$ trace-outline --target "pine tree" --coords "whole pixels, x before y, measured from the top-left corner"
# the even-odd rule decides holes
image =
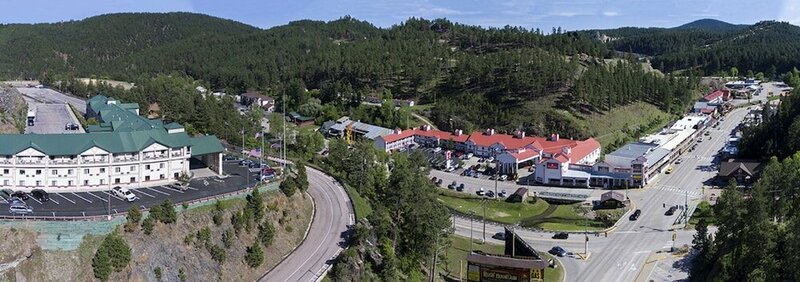
[[[253,245],[247,248],[245,256],[245,260],[251,268],[255,268],[259,266],[263,263],[264,257],[263,251],[260,244],[257,240]]]

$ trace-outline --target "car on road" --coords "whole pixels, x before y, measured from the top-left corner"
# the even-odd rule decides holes
[[[455,189],[459,192],[460,192],[464,191],[465,187],[465,185],[466,184],[462,183]]]
[[[666,171],[666,174],[669,174],[673,172],[673,168],[672,167],[668,167]]]
[[[638,218],[641,214],[641,209],[637,209],[630,215],[629,220],[634,221],[638,219]]]
[[[9,213],[12,215],[29,215],[33,213],[33,212],[32,208],[23,201],[19,200],[15,200],[10,203],[9,209]]]
[[[698,144],[699,142],[703,142],[703,138],[701,137],[697,139]]]
[[[119,197],[124,199],[128,201],[128,202],[132,202],[136,200],[136,196],[129,190],[127,188],[123,188],[119,186],[115,186],[117,187],[112,188],[112,193]]]
[[[23,200],[27,200],[30,198],[28,194],[28,193],[21,191],[16,191],[10,196],[13,198],[15,198]]]
[[[682,163],[682,158],[680,158],[676,160],[675,163],[675,164],[679,164]]]
[[[503,198],[505,198],[507,196],[507,192],[504,190],[502,190],[502,191],[498,193],[498,197]]]
[[[491,237],[494,239],[501,240],[505,240],[505,232],[497,232]]]
[[[557,246],[555,246],[549,250],[548,253],[549,253],[556,256],[562,257],[566,255],[567,255],[567,251],[561,247]]]
[[[30,194],[33,198],[41,202],[46,202],[50,200],[49,198],[49,194],[45,191],[41,189],[33,189]]]
[[[671,206],[665,213],[665,215],[670,216],[672,216],[675,212],[677,209],[677,207],[675,206]]]
[[[561,232],[554,234],[552,238],[555,239],[568,239],[569,235],[568,233],[564,232]]]
[[[709,136],[710,134],[709,130],[708,132],[707,130],[704,134],[704,136]]]
[[[485,196],[483,195],[487,192],[483,189],[485,188],[480,188],[477,192],[476,190],[476,194],[479,196]]]

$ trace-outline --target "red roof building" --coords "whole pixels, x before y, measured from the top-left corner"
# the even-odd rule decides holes
[[[710,103],[722,103],[723,101],[724,91],[722,90],[715,90],[713,91],[702,98],[701,101],[704,101]],[[730,94],[727,95],[730,96]]]

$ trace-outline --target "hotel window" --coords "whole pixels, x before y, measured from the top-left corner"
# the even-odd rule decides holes
[[[84,169],[84,174],[89,174],[89,169]]]
[[[115,178],[115,184],[119,184],[120,182],[120,178]]]
[[[105,173],[105,168],[100,168],[100,173]]]
[[[161,174],[160,177],[160,179],[165,179],[165,175],[163,174]]]
[[[52,170],[52,175],[57,175],[57,172],[59,171],[55,170]]]
[[[88,186],[89,184],[89,180],[84,180],[84,186]]]
[[[25,175],[25,170],[20,170],[19,173],[21,175]]]
[[[148,175],[149,176],[145,176],[145,181],[150,181],[150,176]]]
[[[68,175],[72,175],[73,173],[73,169],[68,169],[67,175],[68,173]]]
[[[73,186],[73,181],[71,180],[68,181],[68,186]]]
[[[164,166],[164,163],[160,163],[162,164],[159,164],[159,168],[162,168],[163,170]]]
[[[136,166],[130,166],[130,171],[133,171],[131,172],[136,171]]]
[[[57,185],[55,180],[51,181],[51,186],[54,187]]]
[[[24,180],[20,180],[19,182],[19,186],[25,186],[25,181]]]
[[[150,165],[145,165],[145,169],[148,170],[150,170]]]
[[[116,173],[118,173],[122,170],[121,169],[120,167],[116,167],[115,170]]]
[[[36,175],[40,175],[43,173],[41,172],[43,171],[39,170],[34,171],[36,172]]]
[[[132,183],[136,182],[136,178],[135,177],[131,177],[130,179],[130,183]]]
[[[4,169],[3,172],[3,174],[9,174],[9,169]]]

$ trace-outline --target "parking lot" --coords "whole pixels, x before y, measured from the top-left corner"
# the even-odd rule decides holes
[[[31,103],[31,101],[38,103],[49,104],[62,104],[60,105],[70,104],[74,106],[77,110],[83,114],[85,114],[86,106],[86,102],[80,98],[64,94],[54,90],[46,88],[38,88],[20,87],[16,89],[24,96],[25,100]]]
[[[84,133],[84,130],[79,123],[79,122],[68,106],[64,104],[53,104],[29,103],[28,108],[31,109],[36,108],[36,117],[34,125],[26,127],[25,133],[44,134],[61,134]],[[65,128],[66,123],[71,122],[77,125],[78,129],[76,130],[69,130]]]
[[[190,182],[187,190],[183,191],[162,186],[145,187],[130,189],[138,198],[134,202],[129,202],[107,191],[79,192],[69,192],[49,193],[50,201],[41,202],[31,197],[25,201],[33,209],[33,216],[90,216],[120,213],[126,211],[132,206],[148,208],[161,203],[169,197],[175,204],[201,198],[208,197],[240,190],[258,183],[259,172],[252,173],[245,167],[240,167],[237,161],[226,161],[223,165],[224,171],[230,175],[226,178],[212,177],[204,179],[195,179]],[[0,214],[8,214],[8,198],[0,195]]]

